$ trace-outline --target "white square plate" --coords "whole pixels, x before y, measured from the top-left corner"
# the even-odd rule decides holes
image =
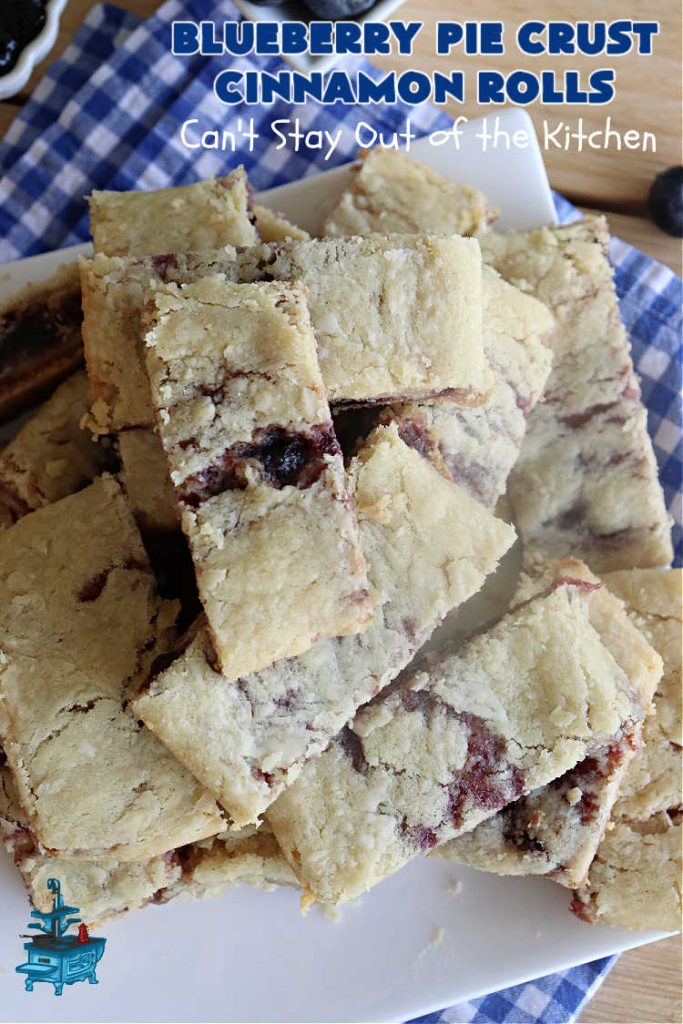
[[[47,984],[27,993],[13,967],[24,959],[19,934],[25,931],[30,909],[19,877],[9,860],[0,855],[0,1017],[1,1021],[100,1022],[350,1022],[399,1021],[662,937],[582,924],[568,912],[569,892],[550,882],[536,879],[505,879],[468,870],[439,859],[418,859],[343,912],[335,923],[314,908],[305,920],[300,914],[297,893],[283,890],[266,893],[240,886],[218,900],[154,907],[110,923],[103,930],[108,942],[99,970],[100,986],[76,985],[56,1000]],[[421,142],[411,152],[450,178],[479,186],[502,211],[501,227],[524,229],[554,222],[554,212],[545,171],[529,118],[521,110],[501,113],[501,128],[528,130],[533,141],[528,149],[481,151],[472,121],[458,151]],[[342,168],[261,194],[258,199],[312,231],[348,180],[348,169]],[[88,248],[81,246],[0,267],[0,298],[22,283],[49,275],[57,265]],[[514,555],[456,627],[490,618],[494,608],[503,609],[513,575]],[[437,929],[443,929],[443,940],[430,946]]]

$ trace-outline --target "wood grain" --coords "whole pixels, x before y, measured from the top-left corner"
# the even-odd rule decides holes
[[[622,0],[581,0],[572,6],[564,0],[546,0],[540,8],[527,0],[458,0],[457,5],[444,0],[410,0],[400,9],[401,20],[420,19],[426,25],[416,42],[416,55],[372,58],[379,66],[447,72],[462,67],[466,78],[466,102],[461,105],[453,102],[446,108],[450,114],[472,117],[495,113],[495,108],[477,107],[474,97],[475,72],[480,69],[510,71],[523,68],[538,72],[546,68],[560,72],[576,67],[584,76],[597,67],[615,67],[617,95],[613,102],[605,106],[527,106],[538,129],[543,120],[574,122],[581,116],[588,130],[600,127],[609,113],[615,128],[655,132],[658,153],[599,151],[570,152],[547,150],[545,157],[552,185],[577,204],[641,214],[645,212],[647,194],[653,177],[662,169],[681,162],[681,9],[679,0],[641,0],[625,11]],[[659,22],[661,27],[652,56],[629,55],[599,59],[585,56],[549,57],[526,57],[516,49],[515,34],[519,24],[534,17],[544,21],[573,19],[584,21],[630,18]],[[463,56],[455,49],[450,57],[434,55],[434,26],[438,20],[468,21],[504,20],[508,52],[499,56]]]
[[[570,9],[563,0],[547,0],[538,12],[528,0],[459,0],[457,5],[447,0],[408,0],[397,15],[405,20],[418,19],[426,24],[413,57],[394,56],[376,60],[380,66],[402,70],[412,67],[446,72],[459,67],[465,69],[470,96],[475,69],[480,67],[504,70],[576,67],[585,73],[596,66],[589,58],[523,58],[511,48],[500,57],[436,57],[433,51],[433,29],[437,20],[504,20],[509,39],[518,24],[531,17],[588,20],[630,17],[660,21],[661,29],[652,58],[631,55],[616,58],[618,97],[608,108],[563,107],[561,118],[574,123],[580,115],[589,129],[599,127],[609,112],[615,128],[656,132],[657,153],[599,151],[583,153],[548,151],[545,156],[552,185],[583,207],[608,213],[611,231],[680,272],[682,243],[663,234],[646,218],[646,196],[652,179],[661,169],[681,162],[681,16],[679,0],[641,0],[626,11],[621,0],[582,0]],[[683,1018],[681,1002],[681,936],[625,953],[580,1018],[582,1024],[679,1024]],[[0,104],[0,133],[1,137],[45,70],[64,50],[96,0],[70,0],[63,14],[58,42],[49,57],[38,67],[23,94]],[[116,0],[119,6],[146,18],[158,7],[158,0]],[[454,103],[447,108],[452,115],[480,116],[485,112],[470,100],[461,107]],[[555,108],[531,106],[529,111],[538,126],[546,117],[555,122],[560,116]]]
[[[681,935],[627,952],[621,957],[596,995],[586,1008],[580,1018],[580,1024],[679,1024],[683,1019],[683,1007],[681,999],[681,972],[682,956]]]

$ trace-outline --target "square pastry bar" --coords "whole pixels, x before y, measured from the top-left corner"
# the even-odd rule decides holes
[[[89,198],[90,212],[90,227],[95,251],[124,256],[151,255],[177,251],[199,251],[215,249],[227,244],[249,245],[258,240],[251,191],[244,167],[239,167],[225,177],[206,180],[184,186],[153,191],[94,191]]]
[[[32,904],[39,910],[50,910],[50,894],[47,889],[48,878],[57,877],[72,902],[79,907],[82,918],[90,927],[111,916],[153,901],[157,893],[179,879],[180,869],[175,857],[164,854],[138,862],[123,862],[105,854],[93,859],[52,853],[44,848],[31,829],[27,814],[19,800],[11,771],[3,766],[0,770],[0,842],[20,872]]]
[[[253,202],[250,185],[244,168],[240,166],[224,178],[208,179],[185,186],[151,191],[94,191],[90,198],[90,226],[95,250],[115,255],[148,255],[178,251],[200,251],[218,248],[226,244],[249,245],[259,240],[266,242],[309,238],[308,234],[279,213]]]
[[[481,404],[493,387],[493,379],[483,353],[481,257],[477,241],[455,237],[373,236],[369,238],[292,241],[209,254],[171,255],[129,261],[100,255],[82,262],[85,349],[93,404],[90,416],[96,429],[104,432],[151,424],[153,416],[145,373],[141,318],[145,289],[155,282],[188,284],[203,276],[220,273],[233,280],[247,282],[263,280],[300,281],[306,289],[323,378],[331,403],[376,403],[405,398],[424,398],[447,393],[463,404]]]
[[[422,234],[286,242],[276,246],[262,246],[239,254],[239,275],[243,281],[266,274],[280,280],[299,280],[307,290],[323,378],[332,404],[373,404],[396,397],[423,398],[449,393],[465,404],[481,404],[492,389],[493,381],[483,353],[481,254],[477,240],[451,236]]]
[[[550,370],[551,354],[547,341],[554,321],[546,307],[505,282],[485,266],[483,281],[483,304],[484,353],[494,374],[495,386],[485,405],[468,409],[452,399],[396,405],[383,418],[397,421],[403,439],[429,457],[441,470],[492,509],[505,490],[507,478],[521,447],[529,414],[540,397]],[[476,190],[447,180],[426,166],[401,153],[377,149],[368,153],[354,169],[353,187],[344,194],[324,225],[324,235],[366,235],[375,231],[476,233],[496,217],[483,195]]]
[[[681,632],[683,625],[682,593],[683,575],[680,569],[619,571],[605,575],[605,582],[623,602],[631,619],[664,659],[664,673],[655,697],[655,714],[646,720],[643,731],[644,747],[629,764],[613,814],[612,826],[603,839],[589,871],[589,877],[572,902],[572,910],[584,920],[637,929],[680,930],[682,913],[683,789],[681,774],[682,723],[681,716]]]
[[[225,823],[214,801],[141,723],[129,707],[130,698],[147,675],[153,661],[172,641],[176,604],[161,602],[139,535],[117,482],[103,477],[80,492],[28,515],[0,535],[0,740],[31,828],[46,849],[92,856],[113,852],[119,860],[140,860],[221,831]]]
[[[243,168],[239,167],[226,177],[199,182],[188,186],[147,192],[94,192],[90,198],[90,224],[95,251],[119,256],[144,256],[170,252],[212,250],[228,245],[253,245],[258,239],[250,187]],[[141,288],[128,281],[108,281],[105,295],[104,281],[94,288],[92,276],[81,274],[83,305],[83,339],[86,355],[91,405],[89,424],[95,434],[118,433],[121,429],[152,424],[148,383],[141,354],[144,348],[137,317],[131,318],[130,307],[142,298]],[[117,334],[130,335],[138,346],[129,350]]]
[[[344,193],[324,223],[323,236],[350,236],[377,233],[427,233],[473,235],[486,228],[497,216],[498,211],[492,209],[484,195],[476,189],[444,178],[426,165],[400,152],[378,147],[365,153],[352,168],[352,185]]]
[[[88,431],[81,428],[80,424],[87,411],[87,381],[83,370],[76,372],[59,386],[51,397],[33,414],[0,452],[0,501],[12,510],[14,518],[75,492],[90,482],[115,460],[109,439],[97,444]]]
[[[300,654],[321,638],[356,633],[370,625],[372,606],[354,513],[348,496],[341,451],[335,437],[304,293],[300,288],[276,283],[234,284],[215,274],[183,288],[173,285],[160,288],[149,308],[148,367],[160,434],[181,509],[181,521],[193,555],[199,591],[223,675],[230,681],[263,668],[279,659]]]
[[[308,238],[306,233],[275,212],[260,206],[251,207],[249,188],[241,168],[224,178],[180,188],[148,193],[96,193],[92,201],[92,225],[97,235],[96,248],[128,254],[191,249],[214,248],[226,244],[251,244],[259,239],[267,242]],[[67,265],[43,283],[28,285],[0,305],[0,421],[11,417],[41,399],[82,362],[83,352],[81,333],[81,284],[77,265]],[[93,374],[93,400],[105,418],[98,426],[98,433],[118,429],[115,418],[127,410],[118,406],[114,365],[108,365],[96,380]],[[107,371],[114,376],[111,390],[104,384],[110,380]],[[113,407],[109,410],[102,389],[111,400]]]
[[[131,910],[176,899],[215,897],[235,885],[246,884],[270,890],[276,885],[297,886],[297,881],[267,825],[238,833],[225,831],[215,836],[139,862],[123,862],[110,855],[91,858],[56,855],[45,849],[31,830],[25,813],[18,800],[11,772],[6,768],[0,768],[0,841],[20,872],[32,904],[39,909],[50,909],[50,895],[47,889],[47,879],[57,876],[86,923],[91,927]]]
[[[0,422],[10,419],[50,394],[58,384],[79,367],[83,357],[81,334],[82,315],[78,267],[72,264],[61,267],[47,280],[38,284],[29,284],[0,303]]]
[[[486,234],[482,239],[486,257],[505,278],[549,305],[557,322],[550,339],[554,363],[543,398],[531,414],[520,457],[511,477],[509,492],[527,559],[549,560],[573,555],[585,561],[594,572],[669,564],[672,557],[670,527],[640,392],[619,310],[607,249],[609,239],[604,218],[588,218],[570,226],[509,235]]]
[[[546,786],[514,802],[470,832],[438,848],[439,854],[473,867],[503,875],[545,875],[562,884],[575,888],[582,884],[608,825],[612,810],[630,763],[642,745],[642,730],[651,727],[649,716],[643,724],[636,722],[631,729],[619,731],[569,771]],[[526,599],[551,579],[560,575],[576,580],[583,580],[594,587],[588,594],[590,620],[603,642],[626,673],[645,710],[653,713],[652,699],[662,674],[662,658],[629,619],[621,603],[578,561],[570,559],[546,568],[539,576],[524,579],[513,603]]]
[[[187,650],[140,695],[134,710],[192,772],[211,789],[238,825],[255,821],[284,788],[295,779],[308,759],[317,756],[355,711],[394,678],[426,640],[442,618],[478,590],[515,538],[513,528],[497,519],[399,439],[395,426],[376,429],[350,465],[350,487],[355,501],[370,583],[377,597],[374,621],[362,635],[323,640],[306,653],[230,683],[219,675],[206,629],[192,641]]]
[[[545,306],[504,281],[489,267],[484,267],[483,283],[484,305],[484,350],[497,384],[485,405],[467,408],[447,397],[436,401],[392,406],[382,417],[386,421],[396,420],[402,438],[429,458],[438,467],[491,510],[505,491],[508,477],[521,449],[529,414],[540,398],[551,368],[551,352],[547,343],[553,324],[553,318]]]
[[[412,857],[469,830],[512,801],[563,774],[621,728],[631,728],[644,714],[627,676],[591,624],[585,583],[559,578],[548,591],[513,611],[487,632],[470,640],[457,654],[408,679],[361,710],[319,758],[305,766],[300,776],[269,809],[268,818],[282,849],[305,888],[319,901],[333,903],[353,899],[407,863]]]

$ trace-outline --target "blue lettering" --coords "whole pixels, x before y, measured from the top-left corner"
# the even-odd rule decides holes
[[[437,29],[437,36],[436,51],[438,55],[449,55],[453,47],[457,45],[462,41],[464,34],[463,28],[461,24],[456,22],[438,22],[436,27]]]
[[[316,22],[314,21],[309,24],[309,52],[313,55],[320,55],[331,54],[335,53],[332,41],[333,26],[331,22]]]
[[[387,24],[369,22],[365,24],[364,41],[364,52],[367,54],[387,54],[391,52],[390,37],[390,30]]]
[[[570,102],[561,91],[556,88],[555,81],[555,73],[552,71],[542,71],[541,76],[542,99],[544,103],[553,104],[560,104],[564,102]],[[569,93],[575,86],[578,90],[578,72],[567,72],[565,76],[565,85]],[[585,93],[583,99],[578,98],[578,91],[575,98],[572,102],[580,103],[585,102]]]
[[[296,75],[286,71],[281,73],[273,74],[266,72],[260,72],[261,92],[261,101],[267,104],[272,104],[276,98],[283,99],[287,101],[292,101],[292,95],[293,80]],[[259,76],[259,71],[255,73]]]
[[[607,45],[606,52],[613,55],[622,55],[628,53],[632,48],[633,43],[631,35],[632,21],[623,20],[610,23],[608,33],[610,42]]]
[[[422,72],[416,71],[407,71],[400,75],[397,82],[398,88],[398,96],[403,102],[411,104],[418,104],[427,101],[431,94],[431,85],[429,76]]]
[[[607,34],[605,22],[596,22],[592,24],[589,22],[579,22],[576,26],[576,47],[579,53],[594,56],[604,51]]]
[[[226,51],[230,54],[240,56],[246,55],[252,52],[254,47],[254,23],[246,20],[241,22],[224,22],[224,41]]]
[[[504,76],[499,71],[479,71],[477,78],[477,97],[479,102],[483,104],[493,103],[494,104],[503,104],[505,100],[504,90],[505,84]]]
[[[209,56],[214,55],[221,55],[223,52],[223,44],[215,38],[215,33],[216,27],[214,22],[208,21],[202,21],[200,24],[201,54]]]
[[[460,102],[464,102],[464,73],[460,71],[451,72],[450,76],[438,71],[434,73],[434,102],[437,104],[442,104],[446,102],[448,98],[453,98]]]
[[[503,54],[505,50],[503,42],[503,26],[501,22],[482,22],[480,28],[480,50],[481,54]]]
[[[225,69],[218,74],[214,82],[214,92],[218,99],[223,103],[227,105],[232,105],[242,102],[242,96],[235,87],[242,81],[242,72]]]
[[[174,21],[172,24],[172,53],[175,55],[193,55],[198,52],[199,46],[198,25],[193,22]]]
[[[341,102],[345,104],[355,104],[355,97],[348,76],[345,72],[337,71],[332,71],[329,75],[322,99],[323,103]]]
[[[529,21],[520,25],[517,34],[517,45],[522,52],[531,55],[541,55],[544,51],[544,43],[531,37],[541,35],[545,28],[545,23],[538,21]]]
[[[539,90],[539,82],[537,76],[531,72],[520,70],[510,74],[506,83],[507,94],[511,102],[516,104],[525,105],[534,101],[538,98]]]
[[[282,54],[298,54],[305,53],[307,49],[307,34],[305,22],[292,22],[286,21],[282,23]]]
[[[412,22],[406,23],[398,21],[390,21],[389,26],[395,37],[398,43],[398,53],[404,55],[411,55],[413,48],[413,41],[419,32],[422,26],[421,22]]]
[[[376,80],[372,79],[367,73],[360,71],[358,75],[358,103],[391,103],[395,101],[395,73],[391,72]]]
[[[633,25],[633,33],[638,37],[638,53],[642,55],[651,55],[653,51],[653,37],[659,33],[659,24],[656,22],[635,22]]]
[[[615,72],[611,69],[600,69],[592,72],[589,78],[589,84],[594,91],[589,95],[589,104],[605,104],[610,102],[614,97],[614,86]]]
[[[336,28],[336,49],[339,54],[348,54],[346,53],[358,54],[362,53],[361,36],[361,26],[355,22],[338,22]]]
[[[277,23],[273,22],[262,22],[258,24],[256,39],[256,45],[255,52],[259,55],[278,55],[280,52],[279,33],[279,27]]]
[[[568,54],[572,54],[576,52],[574,41],[574,27],[571,23],[555,22],[549,24],[548,31],[548,41],[546,52],[553,55]]]

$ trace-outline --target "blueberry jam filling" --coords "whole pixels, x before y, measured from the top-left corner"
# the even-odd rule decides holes
[[[488,468],[475,462],[471,462],[450,452],[444,461],[453,482],[461,486],[484,505],[488,505],[492,499],[490,489],[492,474]]]
[[[439,831],[444,824],[460,829],[465,822],[466,814],[476,807],[494,813],[520,797],[525,789],[522,773],[507,760],[505,739],[492,732],[481,717],[465,712],[460,712],[429,691],[406,688],[395,691],[405,712],[421,714],[427,721],[437,714],[445,714],[448,718],[458,722],[466,729],[467,747],[464,764],[452,772],[452,781],[444,787],[446,802],[443,822],[433,827],[421,822],[410,822],[405,815],[397,824],[400,837],[421,850],[431,849],[439,840]],[[369,770],[361,737],[347,726],[339,735],[338,742],[356,772],[365,776]]]
[[[147,574],[151,572],[147,564],[134,558],[130,558],[122,565],[109,567],[102,572],[94,576],[83,585],[78,593],[78,601],[81,603],[89,603],[97,600],[101,595],[105,588],[111,573],[116,568],[128,571],[141,572]]]
[[[178,257],[174,254],[160,254],[151,257],[150,260],[153,270],[160,280],[167,281],[170,273],[178,269]]]
[[[105,571],[90,579],[81,589],[78,595],[78,599],[80,603],[89,603],[95,601],[100,596],[103,591],[107,581],[109,573]]]
[[[252,766],[251,771],[252,777],[259,781],[264,782],[271,789],[276,778],[273,773],[265,772],[256,766]]]
[[[406,420],[399,423],[399,434],[404,443],[415,450],[425,458],[430,459],[436,447],[436,443],[434,437],[424,423],[420,423],[416,419]]]
[[[584,898],[579,895],[574,895],[571,901],[569,909],[577,917],[587,923],[592,923],[595,906],[595,897],[590,895],[588,904],[584,902]]]
[[[185,504],[195,507],[212,497],[231,489],[244,489],[247,485],[246,470],[248,466],[256,467],[267,483],[279,490],[289,485],[303,490],[315,483],[325,469],[327,456],[338,456],[341,451],[330,424],[313,427],[308,434],[291,433],[281,428],[273,428],[262,433],[260,437],[251,443],[234,445],[225,452],[220,462],[187,479],[184,483],[180,497]]]
[[[366,774],[368,767],[361,738],[348,726],[345,726],[339,735],[339,742],[345,754],[351,762],[353,769],[360,774]]]
[[[36,302],[18,310],[5,313],[0,319],[0,376],[11,372],[14,364],[21,364],[29,357],[34,357],[71,339],[80,347],[80,336],[82,318],[80,291],[65,294],[58,303]]]
[[[46,0],[3,0],[0,10],[0,76],[6,74],[14,68],[22,51],[40,33],[46,22]]]
[[[405,815],[399,826],[399,831],[402,837],[421,850],[428,850],[432,848],[437,844],[438,838],[433,829],[423,825],[410,826]]]
[[[455,827],[460,829],[464,819],[464,808],[477,807],[494,813],[523,794],[524,785],[521,771],[506,760],[506,740],[492,732],[478,716],[462,712],[458,716],[468,728],[467,753],[465,763],[455,776],[449,788],[449,817]]]
[[[550,784],[554,788],[560,788],[565,791],[576,787],[581,790],[579,809],[581,823],[585,825],[596,819],[600,810],[601,786],[623,762],[628,749],[634,746],[633,736],[628,735],[621,740],[616,741],[597,753],[586,758],[559,779]]]

